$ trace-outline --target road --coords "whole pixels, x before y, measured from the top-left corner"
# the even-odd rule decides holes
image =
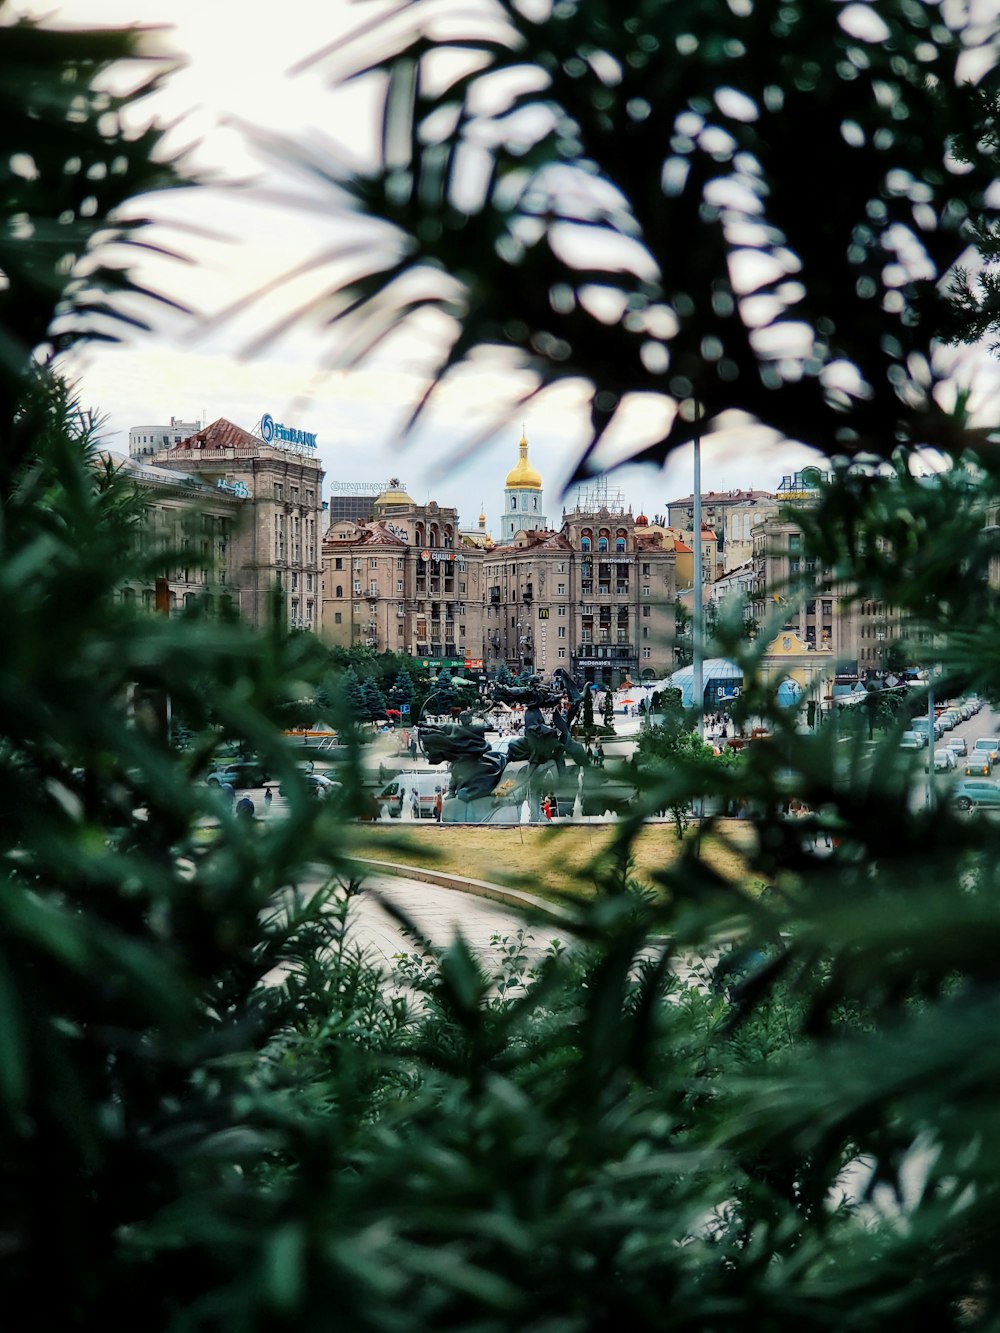
[[[1000,714],[989,705],[985,703],[979,712],[946,733],[934,743],[934,748],[945,748],[949,739],[953,737],[965,737],[970,753],[976,738],[1000,736]],[[935,774],[934,795],[935,803],[948,800],[956,781],[964,776],[967,756],[959,756],[957,768],[948,773]],[[913,784],[913,809],[922,808],[927,804],[927,770],[929,750],[925,748],[915,756],[920,775]]]

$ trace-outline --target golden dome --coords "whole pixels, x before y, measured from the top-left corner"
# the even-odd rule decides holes
[[[529,464],[527,458],[528,442],[526,437],[523,433],[519,443],[520,456],[518,463],[508,474],[505,483],[505,488],[530,489],[542,489],[542,480],[540,474]]]
[[[378,509],[387,506],[397,506],[404,505],[411,506],[415,503],[403,488],[398,478],[389,478],[387,489],[380,493],[374,501],[374,509]]]

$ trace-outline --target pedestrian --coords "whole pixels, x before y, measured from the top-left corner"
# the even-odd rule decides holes
[[[271,810],[273,795],[270,786],[265,786],[264,792],[265,814],[269,814]]]
[[[408,748],[412,759],[415,759],[417,752],[417,741],[415,735],[411,735]]]
[[[552,796],[546,795],[542,802],[541,809],[543,814],[547,820],[551,820],[553,817],[552,806]]]
[[[243,796],[236,805],[236,812],[237,817],[247,821],[252,821],[255,813],[255,808],[250,796]]]
[[[605,753],[602,745],[600,741],[598,741],[596,746],[595,755],[597,766],[603,768],[605,760]]]
[[[443,803],[442,793],[440,787],[435,788],[436,793],[434,805],[435,818],[439,823],[442,817]]]
[[[411,813],[414,820],[420,819],[420,806],[419,793],[417,788],[413,787],[410,794],[411,802]]]

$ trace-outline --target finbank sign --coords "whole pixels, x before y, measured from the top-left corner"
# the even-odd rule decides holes
[[[316,434],[290,427],[275,421],[270,414],[264,414],[261,419],[260,432],[261,439],[266,443],[280,446],[285,445],[313,449],[317,447],[316,440]]]

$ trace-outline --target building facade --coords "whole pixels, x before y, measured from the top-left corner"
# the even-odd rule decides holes
[[[512,544],[496,547],[485,554],[486,630],[485,666],[492,673],[504,663],[512,672],[527,670],[549,676],[558,667],[565,669],[580,683],[591,682],[615,687],[626,681],[657,677],[672,669],[676,593],[675,556],[658,537],[636,536],[634,517],[623,509],[604,508],[593,512],[578,508],[564,514],[559,532],[518,532]]]
[[[169,425],[141,425],[131,427],[129,431],[129,457],[139,461],[151,461],[154,456],[179,444],[185,439],[201,430],[203,425],[201,421],[185,422],[178,418],[171,417]]]
[[[128,581],[121,588],[122,602],[155,612],[177,614],[198,605],[207,613],[235,608],[235,588],[232,563],[234,536],[240,525],[243,501],[231,492],[223,491],[195,476],[110,453],[103,456],[130,478],[146,504],[145,520],[137,534],[140,551],[149,556],[157,550],[171,553],[159,571],[142,582]]]
[[[391,651],[410,654],[418,668],[435,669],[445,666],[482,670],[483,617],[482,548],[466,542],[459,533],[458,511],[432,502],[418,506],[394,478],[385,491],[374,500],[372,522],[360,523],[342,519],[330,523],[323,538],[321,632],[324,641],[341,646],[363,643],[377,652]]]
[[[269,443],[222,418],[154,457],[157,466],[184,471],[241,500],[240,521],[232,535],[232,549],[226,553],[232,574],[233,595],[241,617],[259,627],[269,622],[273,598],[280,598],[289,627],[316,631],[319,627],[321,563],[320,556],[323,470],[314,454],[276,442]]]

